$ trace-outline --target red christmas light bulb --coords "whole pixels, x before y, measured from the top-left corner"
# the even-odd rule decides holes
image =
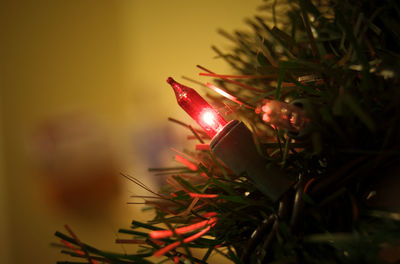
[[[306,126],[309,121],[303,109],[293,104],[291,104],[274,100],[265,99],[262,106],[256,111],[263,114],[262,117],[265,122],[272,124],[279,127],[284,128],[291,132],[298,132],[302,130]]]
[[[209,104],[193,89],[176,82],[173,78],[169,77],[167,81],[173,88],[179,105],[203,128],[208,135],[212,138],[220,131],[222,130],[227,123],[221,115]]]

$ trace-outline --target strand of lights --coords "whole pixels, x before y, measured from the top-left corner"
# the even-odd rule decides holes
[[[291,186],[293,182],[282,169],[272,164],[266,168],[266,162],[264,158],[260,156],[254,143],[251,131],[241,122],[237,120],[226,122],[219,113],[208,104],[197,92],[190,88],[176,82],[170,77],[167,81],[173,88],[179,105],[203,128],[212,139],[210,143],[210,151],[237,175],[243,175],[252,180],[257,188],[272,200],[277,201]],[[270,109],[262,108],[269,113]],[[261,112],[260,108],[255,110]],[[205,115],[205,111],[210,114]]]
[[[246,175],[246,177],[253,181],[257,189],[274,201],[276,201],[292,186],[293,182],[287,175],[285,171],[273,164],[267,167],[266,161],[259,153],[255,145],[251,131],[241,122],[237,120],[233,120],[228,123],[224,120],[216,110],[212,109],[210,105],[194,90],[176,82],[172,78],[168,78],[168,82],[174,90],[178,103],[208,134],[212,139],[210,143],[210,151],[237,175]],[[205,122],[202,114],[205,109],[211,113],[209,122]],[[268,111],[264,106],[264,110]],[[260,109],[254,109],[261,111]]]

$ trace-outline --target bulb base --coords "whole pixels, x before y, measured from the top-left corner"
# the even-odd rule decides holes
[[[288,177],[283,170],[274,165],[268,166],[266,161],[258,152],[254,143],[251,131],[244,125],[244,123],[237,120],[233,120],[226,125],[212,140],[210,146],[211,152],[222,161],[236,174],[240,176],[243,176],[253,181],[256,187],[264,194],[274,201],[276,201],[290,188],[293,183]]]

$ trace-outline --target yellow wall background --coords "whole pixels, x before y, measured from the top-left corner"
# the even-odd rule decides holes
[[[182,138],[172,124],[167,124],[167,117],[171,116],[181,120],[190,121],[178,107],[172,91],[165,81],[169,75],[181,80],[182,75],[203,80],[197,76],[196,64],[203,65],[222,73],[230,70],[221,60],[215,60],[211,45],[226,46],[230,43],[218,35],[215,29],[220,28],[228,30],[246,28],[242,20],[253,15],[260,0],[178,0],[148,0],[114,1],[104,0],[14,1],[10,0],[1,2],[0,61],[1,65],[0,80],[1,93],[0,124],[0,263],[52,263],[66,258],[48,244],[57,241],[53,235],[55,230],[62,230],[65,223],[69,224],[82,240],[105,249],[122,251],[130,249],[113,244],[118,227],[128,227],[131,219],[143,219],[149,216],[140,212],[139,207],[126,204],[130,195],[139,192],[131,183],[122,180],[122,190],[110,208],[97,215],[82,217],[57,210],[42,196],[42,187],[35,168],[34,133],[46,119],[63,123],[63,116],[77,113],[90,119],[97,124],[102,138],[110,147],[110,153],[117,161],[118,169],[141,179],[149,185],[156,186],[147,171],[149,157],[158,152],[174,155],[162,144],[170,142],[181,144]],[[163,137],[165,133],[173,133],[172,139],[161,140],[160,147],[153,141],[159,137]]]

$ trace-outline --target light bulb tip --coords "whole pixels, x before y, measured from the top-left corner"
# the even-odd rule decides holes
[[[167,80],[167,84],[168,82],[171,86],[174,82],[175,84],[175,81],[172,77],[168,77]]]

